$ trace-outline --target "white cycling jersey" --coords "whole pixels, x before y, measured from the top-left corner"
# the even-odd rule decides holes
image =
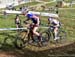
[[[57,20],[53,18],[49,18],[48,21],[50,21],[50,23],[54,26],[60,26],[60,22]]]

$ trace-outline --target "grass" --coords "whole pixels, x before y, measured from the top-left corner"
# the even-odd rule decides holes
[[[70,2],[72,0],[63,0],[66,2]]]
[[[72,8],[75,8],[75,4],[74,5],[73,3]]]
[[[75,36],[73,34],[75,33],[74,26],[75,25],[74,22],[75,19],[74,16],[75,15],[74,10],[65,10],[67,11],[63,10],[61,12],[60,10],[61,17],[62,18],[60,18],[65,27],[65,28],[67,31],[69,39],[72,39],[70,37],[74,38]],[[64,13],[65,13],[65,14],[64,15]]]
[[[53,0],[41,0],[47,2],[51,1]]]
[[[54,3],[49,3],[45,5],[48,7],[55,6],[56,4],[56,2],[52,2]]]
[[[46,7],[49,7],[54,6],[58,3],[54,2],[52,3],[50,3],[46,4]],[[72,8],[70,6],[65,6],[62,8]],[[70,1],[71,0],[66,0],[64,1],[69,3]],[[75,4],[73,4],[72,7],[73,8],[75,8]]]
[[[28,6],[31,7],[29,6],[40,4],[42,2],[31,2],[23,4],[22,4],[16,7],[17,8],[24,6]]]

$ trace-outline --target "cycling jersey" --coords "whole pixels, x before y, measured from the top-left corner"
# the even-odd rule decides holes
[[[33,18],[31,18],[32,22],[35,24],[37,24],[37,19]]]
[[[60,26],[60,22],[58,20],[49,18],[50,19],[48,19],[53,26]]]
[[[35,14],[29,13],[27,14],[27,18],[31,20],[34,24],[37,24],[37,16],[36,18],[32,17],[36,15],[33,15]]]

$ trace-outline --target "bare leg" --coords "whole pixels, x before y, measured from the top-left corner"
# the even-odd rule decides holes
[[[54,40],[57,40],[58,39],[57,34],[58,34],[58,30],[57,26],[54,30],[54,36],[55,36]]]
[[[36,26],[33,30],[33,33],[38,36],[39,43],[38,41],[39,46],[43,46],[42,45],[41,39],[42,41],[40,33],[39,33],[35,31],[39,28],[37,27]]]

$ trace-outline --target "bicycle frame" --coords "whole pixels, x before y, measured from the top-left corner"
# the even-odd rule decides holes
[[[53,27],[49,27],[47,30],[47,32],[49,35],[49,40],[51,38],[55,38],[54,32],[54,28]],[[58,28],[58,32],[57,36],[59,37],[61,36],[59,36],[60,32],[64,33],[65,36],[66,34],[66,33],[63,29],[62,31],[62,27],[60,27]],[[63,37],[62,34],[61,37]]]
[[[16,38],[14,43],[17,48],[22,48],[26,46],[26,44],[29,40],[31,36],[31,32],[30,31],[32,30],[28,29],[26,30],[20,30],[18,33],[17,38]]]
[[[49,32],[50,37],[54,38],[55,36],[54,35],[54,31],[53,33],[54,28],[49,27],[48,30],[48,34]]]

